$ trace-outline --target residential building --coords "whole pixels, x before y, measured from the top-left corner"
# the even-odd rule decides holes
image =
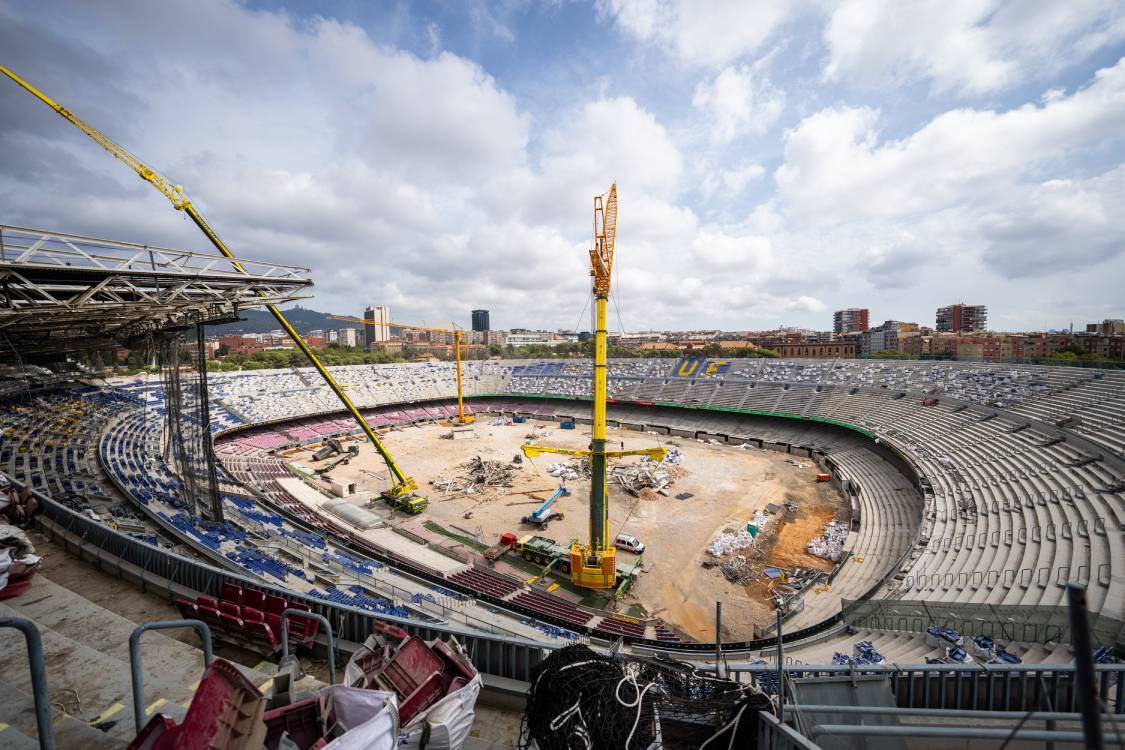
[[[389,306],[369,306],[364,313],[364,319],[372,322],[364,324],[367,350],[372,350],[373,344],[385,342],[390,339],[391,334],[389,325],[390,321]]]
[[[490,330],[489,311],[487,310],[477,309],[479,310],[472,310],[471,315],[472,320],[471,329],[474,331],[482,332]]]
[[[957,333],[987,330],[987,306],[981,305],[967,305],[959,303],[950,306],[939,308],[936,314],[935,331]]]
[[[836,337],[852,333],[861,333],[867,330],[869,326],[869,310],[865,308],[848,308],[848,309],[836,311],[833,317],[833,333]]]
[[[341,346],[350,347],[354,347],[358,345],[358,331],[354,328],[346,328],[338,331],[339,337],[339,342]]]

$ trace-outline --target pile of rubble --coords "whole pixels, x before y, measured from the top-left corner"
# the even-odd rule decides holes
[[[478,455],[463,465],[465,474],[452,478],[441,478],[431,482],[435,489],[450,494],[459,493],[469,495],[481,492],[490,487],[512,487],[516,478],[517,469],[514,465],[499,461],[482,459]]]
[[[589,460],[585,458],[575,458],[567,462],[552,464],[548,467],[548,474],[554,477],[564,480],[575,480],[581,478],[589,478],[591,475]]]
[[[674,483],[674,474],[659,463],[648,460],[643,460],[635,463],[613,466],[609,471],[609,481],[615,482],[632,495],[640,496],[642,490],[651,489],[662,494],[668,494],[663,491]]]
[[[746,557],[742,555],[737,555],[721,563],[720,568],[727,580],[738,585],[744,585],[750,582],[754,575],[754,570],[749,563]]]
[[[837,562],[843,557],[843,548],[849,532],[849,527],[847,522],[839,520],[832,520],[826,526],[821,536],[815,537],[808,542],[805,549],[812,555]]]
[[[718,557],[732,554],[739,550],[752,547],[754,543],[754,537],[748,532],[743,530],[734,532],[730,531],[724,531],[717,534],[708,548],[708,552],[712,555]]]

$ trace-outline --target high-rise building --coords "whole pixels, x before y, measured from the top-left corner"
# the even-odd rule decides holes
[[[987,330],[987,306],[981,305],[966,305],[961,303],[937,309],[935,330],[939,332],[950,332],[955,333]]]
[[[370,306],[365,309],[364,319],[372,322],[365,324],[366,348],[370,351],[374,344],[388,341],[390,337],[390,324],[389,306]]]
[[[833,334],[837,336],[853,333],[861,333],[867,330],[869,323],[869,311],[865,308],[848,308],[848,309],[836,311],[833,317]]]
[[[346,328],[339,331],[339,340],[342,346],[351,347],[357,346],[357,329],[353,328]]]
[[[489,310],[473,310],[471,314],[472,316],[472,331],[486,331],[490,330],[489,321]]]

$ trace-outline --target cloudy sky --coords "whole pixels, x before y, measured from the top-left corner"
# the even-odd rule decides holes
[[[335,2],[0,0],[0,63],[10,66],[184,188],[228,243],[241,255],[309,267],[316,284],[315,309],[357,314],[369,303],[389,304],[398,321],[468,320],[470,308],[489,308],[494,327],[583,328],[592,198],[617,180],[621,203],[612,329],[765,328],[785,324],[827,329],[834,308],[866,305],[874,322],[890,318],[932,324],[935,307],[957,301],[989,304],[995,330],[1042,330],[1125,314],[1125,3],[1112,0],[787,0],[682,0]],[[203,237],[165,199],[41,104],[6,80],[0,82],[0,222],[203,250]]]

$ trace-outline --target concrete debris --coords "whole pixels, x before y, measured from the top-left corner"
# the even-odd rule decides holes
[[[786,460],[794,466],[799,469],[809,468],[813,465],[811,461],[790,458]]]
[[[440,478],[432,482],[433,487],[448,494],[462,494],[469,495],[476,494],[490,487],[512,487],[515,479],[516,468],[502,461],[486,460],[478,456],[463,464],[466,474],[452,478]]]
[[[515,478],[515,470],[510,464],[494,460],[486,460],[477,456],[463,465],[468,471],[468,477],[476,484],[482,484],[488,486],[502,486],[511,487]]]
[[[676,495],[675,494],[675,498],[679,500],[686,500],[694,497],[694,494],[689,492],[683,492]]]
[[[609,471],[609,481],[615,482],[632,495],[639,496],[642,490],[651,488],[658,491],[663,490],[674,482],[674,478],[670,471],[663,469],[662,465],[648,460],[644,460],[630,464],[613,466]]]
[[[589,462],[587,458],[576,458],[564,463],[558,463],[550,465],[547,470],[549,475],[565,480],[575,480],[579,478],[589,478],[591,474]]]
[[[815,537],[808,542],[806,549],[812,555],[837,562],[843,557],[843,548],[849,532],[849,527],[846,521],[834,520],[827,524],[821,536]]]
[[[723,562],[720,566],[720,568],[726,578],[731,582],[740,585],[744,585],[752,580],[753,572],[745,557],[741,555],[737,555]]]

